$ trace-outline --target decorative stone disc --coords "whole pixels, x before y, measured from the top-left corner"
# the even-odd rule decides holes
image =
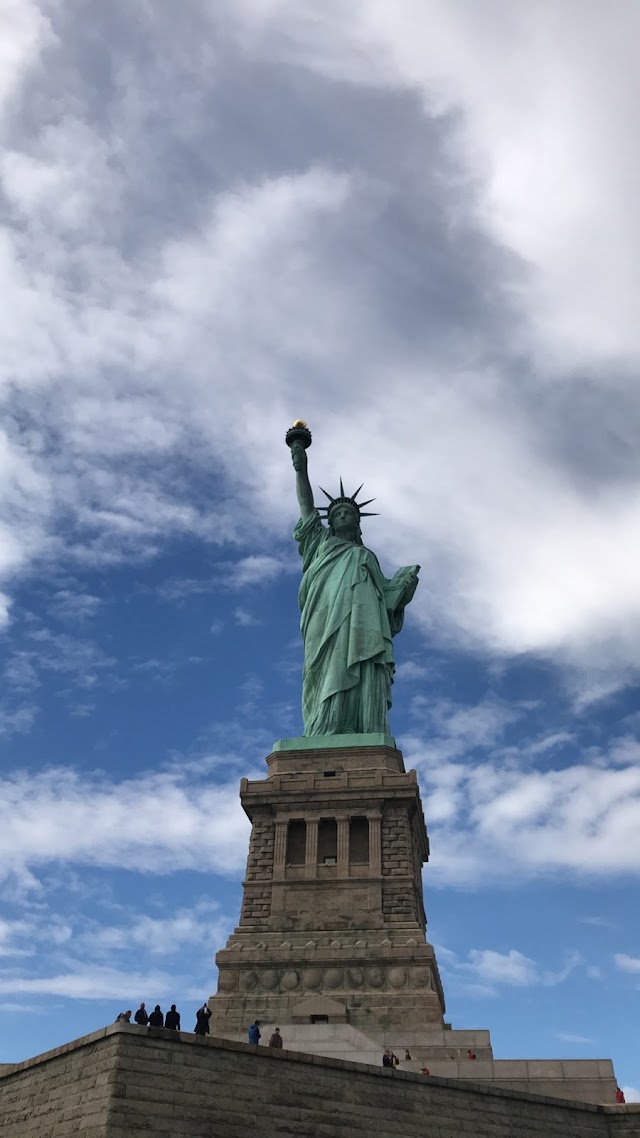
[[[320,969],[314,968],[304,971],[303,974],[302,979],[304,987],[308,989],[316,989],[320,986],[322,979],[322,973]]]
[[[325,982],[326,986],[333,989],[338,987],[342,983],[343,977],[343,970],[338,968],[329,968],[325,974]]]
[[[411,983],[414,988],[430,988],[430,974],[428,968],[413,968],[411,971]]]
[[[356,988],[361,987],[364,982],[364,973],[362,969],[358,968],[351,968],[347,970],[347,982],[350,987]]]
[[[372,967],[367,970],[366,977],[368,985],[374,988],[379,988],[383,986],[385,978],[384,970],[378,967]]]
[[[388,975],[389,983],[395,988],[401,988],[406,982],[406,969],[399,967],[389,968]]]
[[[236,989],[238,984],[238,977],[237,973],[225,970],[219,972],[218,987],[219,990],[227,992]]]
[[[242,974],[241,986],[245,990],[254,990],[258,983],[258,977],[256,971],[249,971]]]
[[[277,987],[279,979],[279,975],[277,971],[273,970],[268,970],[260,974],[260,983],[261,987],[269,991],[273,990]]]
[[[299,977],[297,972],[291,970],[284,973],[282,980],[282,986],[287,990],[293,990],[299,985]]]

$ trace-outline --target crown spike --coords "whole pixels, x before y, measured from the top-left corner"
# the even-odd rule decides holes
[[[361,511],[360,514],[361,517],[375,516],[379,516],[379,512],[375,512]]]
[[[359,507],[359,508],[367,505],[376,500],[375,496],[374,498],[365,501],[360,503],[356,503]]]
[[[335,500],[332,495],[331,495],[325,490],[320,485],[319,488],[322,492],[328,499],[332,504]],[[326,507],[322,507],[325,508],[326,510]]]
[[[345,497],[343,483],[342,477],[340,477],[340,493],[343,498]]]
[[[359,504],[356,501],[357,496],[362,488],[364,484],[363,482],[353,494],[352,493],[351,499],[354,504]]]

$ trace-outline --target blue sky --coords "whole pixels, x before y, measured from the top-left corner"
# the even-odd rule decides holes
[[[392,730],[420,777],[433,854],[425,875],[426,904],[454,1027],[490,1027],[498,1057],[611,1057],[630,1097],[639,1097],[640,869],[640,484],[638,140],[640,14],[632,0],[608,9],[597,1],[386,0],[186,0],[176,21],[174,4],[9,0],[0,73],[0,623],[3,647],[0,701],[0,1061],[13,1061],[92,1030],[139,1000],[179,1003],[187,1024],[201,998],[215,990],[213,956],[237,920],[249,829],[236,799],[241,775],[261,776],[272,741],[301,730],[294,480],[283,432],[300,415],[312,426],[311,482],[365,488],[381,513],[363,531],[387,571],[419,561],[422,581],[398,639]]]

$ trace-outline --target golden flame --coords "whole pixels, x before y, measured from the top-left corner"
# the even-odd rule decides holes
[[[304,420],[300,419],[299,419],[295,421],[294,420],[293,427],[298,427],[307,428],[307,424]]]

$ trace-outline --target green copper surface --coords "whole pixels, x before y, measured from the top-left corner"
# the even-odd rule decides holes
[[[304,736],[277,740],[273,745],[272,753],[277,752],[335,748],[374,747],[384,746],[397,749],[395,739],[389,734],[372,732],[368,733],[339,734],[315,736]]]
[[[290,443],[293,464],[297,474],[297,494],[302,516],[293,531],[303,560],[303,575],[299,593],[304,654],[302,705],[305,737],[375,734],[389,736],[388,711],[391,705],[391,688],[395,668],[392,639],[402,628],[405,607],[413,597],[418,581],[419,565],[402,568],[389,580],[382,573],[376,555],[363,545],[360,530],[360,513],[355,497],[345,496],[341,482],[340,495],[328,508],[328,527],[324,526],[315,505],[307,471],[307,452],[302,443],[295,439]]]

